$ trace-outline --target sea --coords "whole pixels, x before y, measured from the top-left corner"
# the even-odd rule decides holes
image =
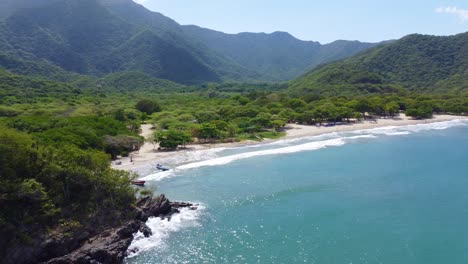
[[[156,194],[163,193],[172,200],[187,201],[197,204],[198,210],[185,209],[170,219],[151,218],[147,224],[154,232],[148,239],[138,232],[130,248],[133,252],[125,260],[126,264],[161,263],[332,263],[355,264],[359,263],[412,264],[468,264],[468,120],[452,120],[452,121],[395,127],[388,127],[327,134],[318,136],[278,141],[257,145],[192,152],[184,164],[174,166],[169,172],[159,172],[153,167],[146,170],[143,179],[147,180],[147,187]]]

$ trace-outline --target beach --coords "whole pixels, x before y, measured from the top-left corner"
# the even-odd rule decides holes
[[[125,260],[127,264],[154,263],[410,263],[438,264],[443,263],[466,263],[468,253],[464,249],[468,242],[468,231],[459,227],[468,221],[467,164],[468,144],[468,120],[457,120],[397,126],[391,124],[380,128],[353,126],[351,131],[312,136],[300,134],[298,138],[274,141],[245,147],[230,147],[224,150],[182,151],[177,155],[181,165],[173,166],[167,161],[170,172],[142,171],[143,180],[147,181],[146,188],[156,194],[164,193],[173,199],[202,205],[198,211],[183,211],[168,222],[156,217],[147,222],[153,233],[151,237],[137,237],[131,247],[142,249]],[[195,162],[190,155],[200,155],[202,159]]]
[[[179,156],[189,155],[195,152],[220,149],[225,148],[229,148],[275,141],[270,139],[266,139],[262,142],[252,141],[246,141],[230,143],[208,144],[196,144],[188,145],[187,148],[176,151],[158,151],[158,144],[154,145],[146,141],[139,151],[131,153],[131,157],[124,157],[112,163],[112,167],[115,169],[138,172],[141,171],[141,168],[152,164],[169,162],[173,165],[179,165],[184,163],[184,158]],[[286,136],[276,140],[282,140],[320,135],[335,132],[341,132],[357,130],[378,128],[383,127],[412,125],[432,123],[468,118],[465,116],[443,115],[435,115],[430,119],[417,120],[409,118],[403,114],[390,118],[380,118],[372,120],[366,120],[349,123],[343,123],[338,125],[326,127],[326,126],[301,125],[297,124],[288,124],[285,128]],[[147,139],[153,132],[152,125],[144,123],[141,127],[141,135]]]

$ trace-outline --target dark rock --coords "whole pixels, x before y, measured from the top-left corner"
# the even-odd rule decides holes
[[[143,223],[139,221],[132,221],[121,227],[108,230],[90,239],[91,243],[85,243],[77,250],[76,250],[71,253],[61,257],[52,259],[45,263],[51,264],[74,263],[103,263],[101,264],[121,263],[125,257],[125,253],[133,239],[133,234],[138,231]]]
[[[141,211],[138,215],[140,220],[145,221],[150,217],[158,216],[163,215],[169,214],[171,212],[172,206],[170,202],[163,194],[155,198],[147,197],[142,198],[138,201],[137,202],[137,206]]]
[[[155,197],[145,197],[138,200],[135,208],[128,208],[130,213],[120,217],[99,216],[77,226],[59,227],[49,233],[44,230],[36,230],[36,234],[31,234],[31,240],[28,244],[17,242],[4,246],[7,253],[5,258],[1,259],[0,263],[13,264],[45,263],[54,264],[87,264],[98,263],[102,264],[113,263],[121,263],[126,256],[128,248],[132,242],[134,234],[139,231],[147,237],[152,235],[152,230],[144,223],[151,217],[158,217],[170,219],[173,214],[179,213],[181,208],[197,209],[193,204],[181,202],[171,202],[163,195]]]
[[[196,209],[193,204],[180,202],[171,203],[163,194],[155,198],[149,197],[145,197],[138,200],[136,204],[137,206],[134,210],[135,216],[135,220],[131,221],[120,227],[108,229],[95,236],[91,236],[91,232],[83,232],[73,238],[76,243],[80,242],[79,246],[67,251],[59,245],[62,240],[59,237],[54,240],[46,240],[44,248],[51,251],[53,246],[59,247],[54,253],[46,252],[42,259],[48,264],[63,264],[67,263],[88,264],[94,263],[107,264],[122,263],[127,254],[128,248],[133,240],[133,236],[136,232],[140,231],[147,237],[153,234],[151,230],[145,223],[149,217],[158,217],[170,219],[172,215],[180,212],[179,208],[185,208]],[[47,254],[54,257],[53,259],[47,258]],[[58,253],[64,253],[57,257]]]
[[[140,227],[139,231],[142,232],[145,237],[148,237],[152,235],[152,230],[145,224],[144,224]]]

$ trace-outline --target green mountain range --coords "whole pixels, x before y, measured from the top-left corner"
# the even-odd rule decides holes
[[[150,11],[130,0],[5,0],[0,3],[0,66],[16,73],[39,76],[61,81],[72,79],[79,75],[102,76],[126,71],[141,72],[149,76],[184,84],[197,84],[209,82],[238,81],[282,81],[292,79],[319,64],[347,57],[374,45],[355,41],[339,41],[326,45],[313,42],[299,40],[286,33],[263,34],[245,33],[232,35],[192,26],[182,26],[161,14]]]
[[[327,94],[362,93],[385,91],[404,88],[415,92],[455,92],[468,90],[468,32],[452,36],[409,35],[395,42],[378,46],[346,59],[318,67],[307,74],[291,82],[290,86],[293,91],[306,90],[316,93]]]
[[[220,54],[224,55],[238,64],[246,68],[260,73],[265,80],[283,81],[295,78],[302,74],[305,70],[310,69],[320,64],[341,59],[376,45],[372,43],[364,43],[356,41],[346,41],[340,40],[329,44],[323,45],[317,42],[309,41],[302,41],[285,32],[275,32],[271,34],[259,33],[251,33],[227,34],[194,26],[184,26],[183,29],[185,33]]]

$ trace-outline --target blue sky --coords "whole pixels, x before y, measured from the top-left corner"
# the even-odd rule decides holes
[[[439,1],[433,0],[394,0],[390,1],[368,0],[327,0],[323,1],[311,0],[165,0],[133,0],[142,4],[151,10],[159,12],[174,19],[181,24],[192,24],[228,33],[249,32],[262,32],[287,31],[299,39],[319,41],[324,44],[339,39],[368,41],[373,42],[390,39],[396,39],[408,34],[415,33],[442,35],[450,35],[468,31],[468,0]]]

